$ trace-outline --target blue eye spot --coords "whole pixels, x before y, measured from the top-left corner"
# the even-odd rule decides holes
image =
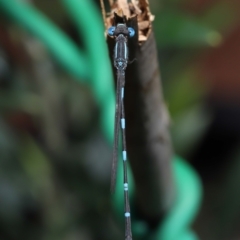
[[[129,27],[128,29],[129,35],[129,37],[133,37],[135,34],[135,30],[133,28]]]
[[[116,27],[113,26],[109,28],[108,31],[108,35],[110,36],[114,36],[114,34]]]

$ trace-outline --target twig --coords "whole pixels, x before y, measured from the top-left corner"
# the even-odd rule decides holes
[[[101,0],[100,1],[101,10],[104,21],[105,29],[107,27],[107,23],[105,19],[106,19],[106,13],[105,9],[104,2],[105,1]]]
[[[110,7],[113,6],[113,2],[114,4],[113,0],[108,0],[109,2]]]

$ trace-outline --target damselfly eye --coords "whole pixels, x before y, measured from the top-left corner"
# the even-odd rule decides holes
[[[129,37],[133,37],[135,34],[135,30],[133,28],[129,27],[128,29],[129,35]]]
[[[110,36],[114,36],[114,34],[116,27],[113,26],[109,28],[108,31],[108,35]]]

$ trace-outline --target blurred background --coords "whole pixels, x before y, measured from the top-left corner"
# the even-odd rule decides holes
[[[0,239],[6,240],[31,239],[57,240],[94,239],[123,239],[122,226],[116,221],[111,209],[109,190],[112,147],[103,134],[99,124],[101,111],[89,86],[78,82],[60,67],[40,40],[4,15],[2,10],[0,17],[0,202]],[[192,227],[201,240],[236,240],[240,238],[240,102],[240,0],[149,0],[152,13],[156,16],[153,25],[158,49],[165,100],[171,114],[171,132],[175,153],[185,158],[199,174],[203,183],[204,195],[201,209]],[[61,2],[56,0],[33,0],[28,2],[45,15],[79,46],[83,46],[82,39]],[[99,2],[95,0],[97,7]]]

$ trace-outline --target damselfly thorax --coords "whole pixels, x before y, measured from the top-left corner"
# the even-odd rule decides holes
[[[127,66],[128,60],[128,52],[127,41],[126,37],[122,34],[121,34],[116,37],[116,42],[114,52],[114,66],[118,69],[125,70]]]

